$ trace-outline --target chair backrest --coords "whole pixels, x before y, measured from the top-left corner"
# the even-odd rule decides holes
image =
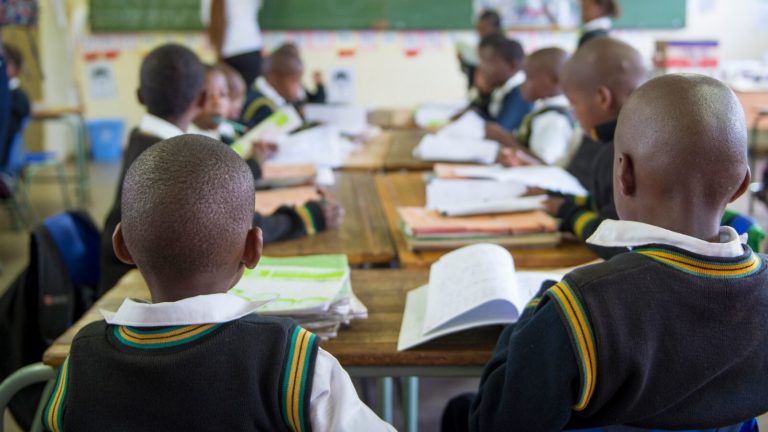
[[[57,246],[70,277],[75,286],[84,285],[95,287],[98,282],[100,274],[99,260],[100,238],[99,232],[87,214],[76,212],[66,212],[49,217],[43,222]]]
[[[708,429],[701,429],[681,431],[676,432],[759,432],[758,423],[754,418],[733,426]],[[668,432],[660,429],[649,429],[637,428],[626,426],[610,426],[606,427],[589,429],[581,429],[577,432]]]
[[[753,251],[760,252],[762,243],[765,240],[766,234],[765,230],[761,227],[757,221],[752,218],[729,209],[726,209],[720,224],[727,226],[730,226],[736,230],[739,235],[746,234],[748,235],[748,239],[747,243]]]
[[[29,123],[29,118],[23,120],[18,132],[11,141],[5,166],[0,167],[0,171],[2,171],[14,178],[20,174],[24,167],[25,163],[25,157],[26,151],[23,138],[26,129]]]

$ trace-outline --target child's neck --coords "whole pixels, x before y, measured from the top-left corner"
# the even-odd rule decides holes
[[[194,280],[179,280],[167,281],[147,275],[144,275],[146,281],[151,295],[152,303],[174,302],[188,298],[205,295],[225,293],[233,286],[231,281],[224,280],[218,275],[195,277]]]
[[[707,212],[707,209],[699,209],[690,208],[686,209],[675,209],[674,214],[656,214],[641,218],[638,218],[638,221],[663,228],[671,231],[708,242],[718,243],[720,240],[720,224],[722,212],[718,213]]]

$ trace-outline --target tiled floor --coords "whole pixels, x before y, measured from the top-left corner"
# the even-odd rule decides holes
[[[477,388],[477,379],[422,379],[420,383],[420,418],[419,425],[421,431],[438,431],[441,411],[449,398],[460,393],[471,391]],[[0,263],[2,267],[0,274],[0,294],[5,289],[26,265],[29,237],[28,233],[12,231],[7,212],[0,210]],[[100,227],[114,198],[115,186],[119,172],[119,164],[93,164],[90,168],[92,189],[91,202],[87,209]],[[63,210],[59,189],[56,184],[36,183],[32,184],[31,195],[32,204],[40,219]],[[756,216],[764,226],[768,226],[768,212],[758,204]],[[361,394],[372,397],[374,392],[371,385],[360,386]],[[746,211],[748,201],[742,198],[734,207],[741,211]],[[762,430],[768,430],[768,414],[760,419]],[[6,430],[14,432],[18,430],[6,416]],[[395,418],[395,425],[399,425],[399,418]]]

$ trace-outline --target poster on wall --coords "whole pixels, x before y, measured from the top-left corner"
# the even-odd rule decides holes
[[[553,28],[572,29],[578,27],[580,19],[579,4],[578,0],[474,0],[475,13],[479,14],[482,10],[489,9],[499,11],[502,16],[502,24],[506,27],[541,28]]]
[[[328,73],[327,98],[329,103],[338,104],[352,104],[355,96],[355,77],[354,70],[348,66],[336,66],[329,69]]]
[[[97,61],[86,64],[87,70],[89,94],[92,99],[97,99],[102,100],[115,98],[117,94],[117,90],[115,80],[115,73],[113,63],[106,61]]]

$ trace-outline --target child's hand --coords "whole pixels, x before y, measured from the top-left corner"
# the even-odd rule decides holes
[[[322,198],[321,203],[325,220],[326,229],[336,229],[341,225],[344,219],[345,211],[335,199],[328,197],[327,192],[322,189],[317,189]]]
[[[520,150],[516,150],[508,148],[504,148],[499,152],[498,162],[505,167],[513,167],[537,165],[541,165],[541,162],[536,159],[525,152]]]
[[[488,121],[485,124],[485,135],[486,139],[495,141],[505,145],[511,141],[515,141],[511,133],[510,133],[497,123]]]
[[[251,157],[256,160],[261,164],[263,164],[267,160],[273,157],[277,152],[278,148],[276,144],[260,140],[254,142],[252,148]]]
[[[546,200],[543,203],[544,208],[547,213],[553,216],[557,216],[558,211],[564,202],[564,198],[555,197],[551,197]]]

